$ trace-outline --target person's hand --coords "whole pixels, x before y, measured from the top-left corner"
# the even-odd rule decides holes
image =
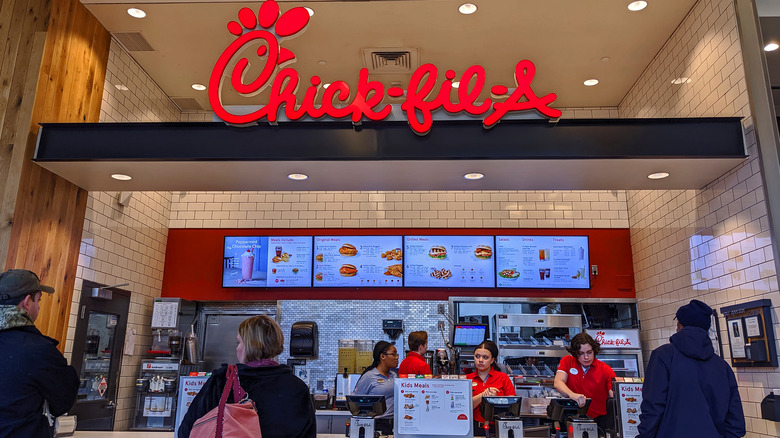
[[[583,407],[585,405],[586,401],[586,396],[582,394],[578,394],[574,393],[572,399],[576,401],[579,407]]]
[[[496,396],[498,392],[498,389],[494,387],[489,387],[485,389],[481,394],[483,397],[488,396],[488,397],[492,396]]]

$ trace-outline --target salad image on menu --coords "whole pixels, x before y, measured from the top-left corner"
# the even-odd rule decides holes
[[[405,259],[404,265],[405,285],[415,287],[494,287],[494,281],[493,244],[493,236],[404,236],[404,243]]]
[[[400,236],[314,236],[314,287],[401,287],[403,283],[403,255]]]
[[[497,256],[497,287],[522,288],[561,288],[586,289],[590,287],[589,277],[588,236],[496,236]]]

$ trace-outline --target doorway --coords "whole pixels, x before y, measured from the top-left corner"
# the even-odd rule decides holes
[[[69,413],[77,416],[77,430],[109,431],[113,429],[119,380],[119,373],[123,351],[131,292],[113,288],[96,291],[104,285],[84,280],[82,288],[72,355],[72,364],[79,373],[80,381],[77,401]]]

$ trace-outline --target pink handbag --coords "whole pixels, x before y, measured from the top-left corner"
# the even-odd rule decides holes
[[[236,365],[228,365],[226,383],[218,405],[194,423],[190,433],[190,438],[262,438],[258,415],[254,402],[248,398],[246,393],[240,386],[238,372]],[[227,403],[232,388],[234,403]]]

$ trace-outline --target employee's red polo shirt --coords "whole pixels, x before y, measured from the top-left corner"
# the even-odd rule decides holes
[[[471,373],[466,376],[467,378],[472,380],[472,397],[479,394],[489,387],[494,387],[498,389],[497,396],[512,396],[516,395],[515,389],[514,385],[508,375],[502,372],[491,369],[486,380],[482,381],[477,372]],[[480,422],[486,422],[479,411],[479,405],[474,410],[474,420]]]
[[[400,365],[399,370],[399,374],[418,374],[423,375],[428,374],[432,374],[430,367],[423,356],[415,352],[410,352]]]
[[[558,372],[564,372],[568,375],[566,384],[571,390],[592,399],[586,415],[593,418],[607,414],[606,403],[611,385],[612,378],[617,376],[610,366],[595,358],[587,373],[583,372],[583,368],[577,359],[570,355],[568,355],[559,362]]]

